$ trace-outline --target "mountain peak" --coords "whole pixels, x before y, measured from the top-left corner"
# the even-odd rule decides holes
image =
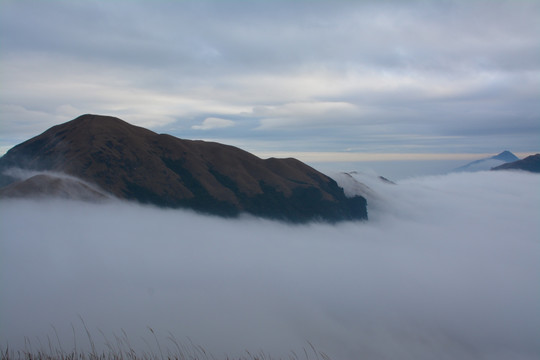
[[[487,171],[494,167],[510,162],[514,161],[519,160],[514,154],[507,150],[506,150],[496,155],[488,158],[479,159],[457,168],[452,171],[455,172],[468,172],[483,171]]]
[[[500,160],[506,162],[511,162],[519,160],[520,159],[511,152],[507,150],[506,150],[491,158],[494,159]]]
[[[0,187],[18,180],[3,174],[6,169],[16,167],[22,169],[62,173],[78,178],[119,198],[173,208],[188,208],[207,213],[230,216],[245,212],[264,217],[296,222],[315,220],[335,221],[367,218],[366,200],[362,197],[347,198],[335,181],[296,159],[262,159],[236,147],[212,142],[180,139],[169,135],[158,134],[144,128],[135,126],[115,117],[87,114],[66,123],[52,127],[43,133],[12,148],[0,160]]]
[[[109,126],[113,127],[118,126],[127,126],[125,125],[134,126],[116,117],[103,115],[93,114],[84,114],[72,120],[54,127],[53,128],[69,126],[69,127],[84,126]]]
[[[83,114],[72,120],[73,122],[90,121],[104,121],[108,120],[109,121],[124,122],[124,121],[116,117],[104,115],[94,114]]]
[[[147,129],[130,124],[127,122],[116,117],[103,115],[91,114],[84,114],[70,121],[53,127],[46,131],[59,132],[63,130],[74,131],[78,130],[91,133],[98,132],[122,133],[123,132],[137,132],[149,134],[156,134]]]

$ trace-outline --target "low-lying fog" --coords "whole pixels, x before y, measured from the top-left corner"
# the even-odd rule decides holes
[[[105,349],[105,337],[112,342],[124,330],[134,348],[149,351],[156,343],[147,326],[152,327],[163,348],[174,348],[169,332],[179,341],[199,344],[218,357],[262,350],[276,358],[308,347],[308,341],[334,359],[538,359],[540,355],[540,175],[511,172],[482,172],[403,180],[396,185],[380,182],[377,178],[354,175],[370,186],[369,221],[334,225],[320,224],[296,226],[248,217],[234,220],[197,215],[187,211],[166,210],[123,203],[89,204],[70,201],[1,201],[0,206],[0,346],[23,350],[26,337],[34,349],[47,348],[50,339],[57,348],[56,329],[65,352],[74,349],[73,325],[78,349],[89,345],[79,314],[84,320],[97,346]],[[342,176],[346,187],[352,183]]]

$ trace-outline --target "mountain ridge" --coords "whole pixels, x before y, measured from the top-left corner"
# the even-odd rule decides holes
[[[490,170],[522,170],[536,173],[540,173],[540,153],[531,155],[521,160],[516,161],[507,163],[493,168]]]
[[[166,207],[187,208],[206,213],[225,216],[236,216],[243,211],[259,216],[297,222],[304,222],[312,220],[338,221],[343,220],[367,219],[367,205],[364,197],[347,198],[334,180],[296,159],[263,159],[233,146],[199,140],[187,140],[135,126],[115,117],[87,114],[68,122],[54,126],[42,133],[10,149],[0,160],[0,187],[17,181],[4,172],[11,167],[40,171],[62,172],[93,184],[116,197]]]

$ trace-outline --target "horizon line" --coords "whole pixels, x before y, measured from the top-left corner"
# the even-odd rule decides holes
[[[304,162],[318,163],[333,162],[365,162],[388,161],[407,161],[452,160],[477,160],[494,156],[499,153],[370,153],[348,152],[318,152],[278,151],[268,151],[260,152],[256,151],[252,153],[263,159],[274,157],[279,158],[293,157]],[[537,153],[535,152],[517,152],[513,154],[521,159]]]

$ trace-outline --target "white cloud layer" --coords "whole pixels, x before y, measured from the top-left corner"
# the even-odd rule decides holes
[[[231,120],[219,118],[211,117],[209,117],[204,120],[201,125],[194,125],[193,124],[192,129],[199,130],[207,130],[220,129],[230,127],[235,125],[235,122]]]
[[[145,350],[156,345],[146,326],[153,327],[163,347],[175,347],[167,338],[170,330],[179,341],[199,343],[219,357],[224,353],[234,355],[261,349],[275,357],[307,346],[306,339],[334,359],[537,359],[540,355],[538,336],[540,328],[539,295],[540,272],[538,219],[540,215],[540,175],[512,172],[483,172],[404,180],[396,185],[381,182],[375,176],[355,175],[368,186],[369,222],[297,226],[250,218],[227,220],[176,210],[165,210],[122,203],[95,205],[72,202],[1,201],[0,208],[0,344],[22,349],[25,335],[37,349],[40,341],[47,348],[47,334],[56,342],[52,324],[57,331],[64,349],[73,349],[72,323],[78,332],[77,347],[89,347],[78,314],[82,316],[99,347],[105,347],[100,331],[111,341],[125,329],[134,347]]]

